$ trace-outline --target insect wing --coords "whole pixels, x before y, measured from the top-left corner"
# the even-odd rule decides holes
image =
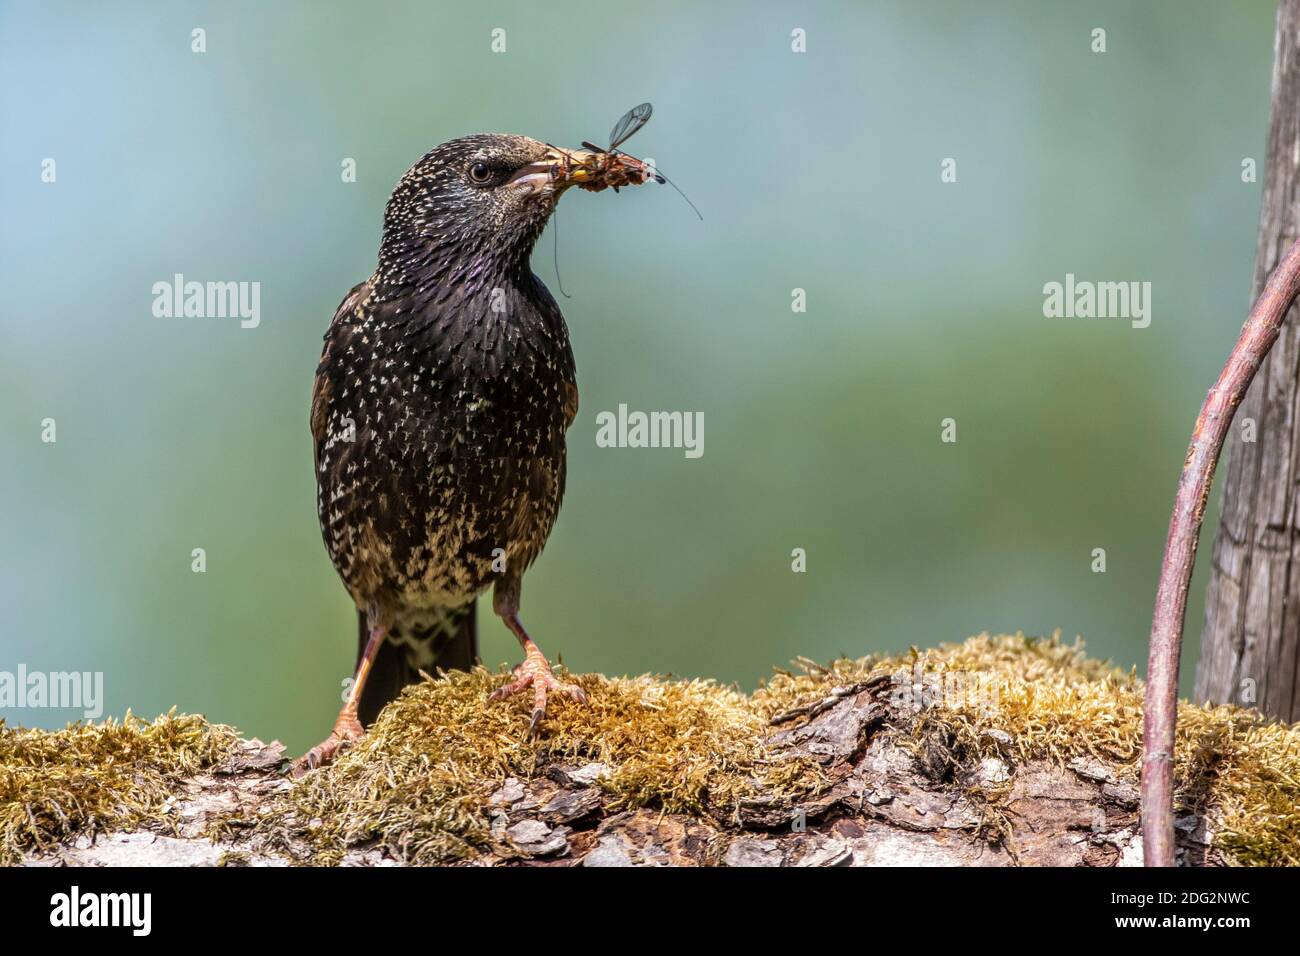
[[[623,115],[611,130],[608,150],[613,151],[643,127],[650,119],[652,112],[652,105],[647,102],[633,108]]]

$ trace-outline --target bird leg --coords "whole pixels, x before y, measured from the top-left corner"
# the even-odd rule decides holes
[[[364,729],[358,718],[358,704],[365,682],[377,653],[388,633],[388,625],[372,624],[364,653],[358,663],[353,682],[331,733],[326,739],[292,763],[290,773],[296,780],[311,770],[332,762],[341,749],[364,737]]]
[[[525,660],[514,669],[516,679],[492,692],[488,697],[488,703],[504,700],[531,687],[533,691],[533,705],[529,733],[534,734],[545,712],[549,692],[567,696],[585,705],[587,701],[586,695],[578,685],[558,680],[545,656],[525,631],[518,617],[519,582],[517,578],[501,580],[494,590],[494,610],[521,643],[525,653]]]

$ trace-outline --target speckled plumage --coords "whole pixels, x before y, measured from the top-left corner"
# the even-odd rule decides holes
[[[529,255],[559,196],[552,186],[531,190],[510,180],[520,168],[542,160],[548,147],[528,138],[485,135],[454,140],[434,149],[405,174],[388,203],[377,270],[345,296],[326,334],[312,398],[319,518],[329,556],[363,616],[388,627],[388,643],[404,648],[409,669],[443,663],[440,642],[453,641],[476,597],[490,585],[503,583],[517,596],[520,576],[539,554],[556,520],[565,485],[565,433],[578,410],[574,363],[566,326],[555,300],[529,267]],[[470,174],[480,163],[491,166],[492,182],[479,185]]]

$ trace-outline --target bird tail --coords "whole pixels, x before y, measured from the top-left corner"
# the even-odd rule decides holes
[[[420,671],[432,674],[436,668],[470,670],[478,660],[476,617],[476,601],[459,608],[437,609],[417,620],[407,620],[395,625],[376,655],[358,703],[358,715],[363,725],[370,726],[384,706],[397,697],[406,686],[421,681]],[[367,618],[365,612],[358,612],[358,660],[364,651],[368,638]]]

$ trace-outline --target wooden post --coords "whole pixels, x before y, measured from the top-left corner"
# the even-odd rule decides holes
[[[1209,391],[1197,419],[1175,498],[1153,616],[1144,705],[1143,757],[1141,782],[1144,859],[1147,866],[1170,866],[1174,865],[1173,790],[1173,759],[1180,652],[1188,593],[1205,508],[1218,458],[1238,406],[1279,334],[1284,319],[1300,290],[1300,243],[1294,243],[1266,283],[1215,385]]]
[[[1199,702],[1253,705],[1266,714],[1291,723],[1300,718],[1300,332],[1288,321],[1241,406],[1240,422],[1250,424],[1253,434],[1233,429],[1220,520],[1215,540],[1195,693]],[[1253,292],[1258,296],[1268,276],[1300,233],[1300,0],[1281,0],[1277,14],[1271,111]]]

